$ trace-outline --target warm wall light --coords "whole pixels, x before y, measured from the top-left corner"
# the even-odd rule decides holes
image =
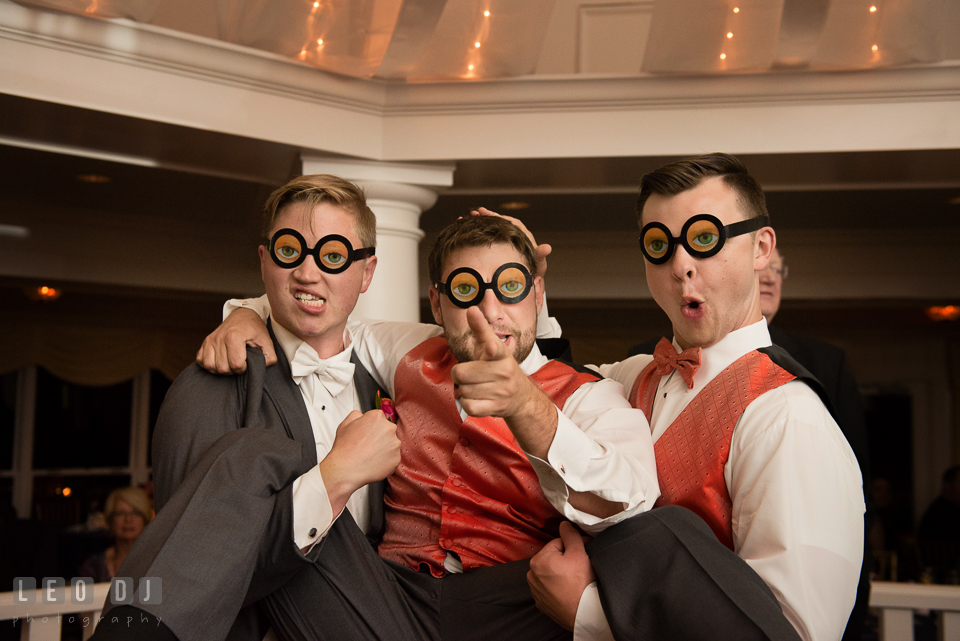
[[[739,7],[736,7],[732,9],[734,13],[738,13],[740,12],[740,8]]]
[[[37,293],[41,300],[54,300],[58,299],[61,295],[61,290],[52,287],[46,286],[42,286],[37,289]]]
[[[954,305],[948,305],[946,306],[933,306],[926,308],[925,313],[932,321],[954,321],[960,318],[960,306]]]
[[[318,39],[317,42],[318,45],[322,45],[323,44],[323,40],[322,39]]]
[[[728,32],[726,36],[729,40],[730,39],[733,37],[733,33],[732,32]]]
[[[41,286],[37,287],[29,287],[24,289],[24,292],[29,299],[36,301],[53,301],[58,299],[62,294],[62,290],[60,289],[48,286]]]
[[[481,45],[482,44],[478,41],[474,43],[475,48],[479,48]]]
[[[468,66],[468,70],[471,71],[475,70],[474,69],[474,65],[473,64],[469,64]]]
[[[871,6],[869,10],[872,13],[877,11],[877,7],[875,6]]]
[[[62,491],[63,496],[66,497],[71,495],[73,490],[69,487],[64,487]]]
[[[490,11],[489,10],[485,10],[484,12],[484,16],[487,17],[491,16],[490,15]]]
[[[726,58],[726,54],[725,53],[721,53],[720,55],[720,59],[723,60],[727,59]]]
[[[878,51],[879,48],[878,45],[874,44],[873,46],[872,44],[871,50],[875,52]]]
[[[313,5],[314,8],[318,8],[320,3],[317,1],[318,2],[314,2]]]

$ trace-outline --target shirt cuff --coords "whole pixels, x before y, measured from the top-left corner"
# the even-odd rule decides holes
[[[547,460],[552,468],[556,470],[565,483],[575,490],[584,491],[583,476],[588,467],[597,444],[588,436],[567,416],[558,409],[558,422],[555,434],[547,454]]]
[[[527,453],[527,457],[536,473],[545,497],[564,516],[578,525],[588,534],[595,535],[607,527],[621,520],[620,514],[605,518],[599,517],[577,509],[569,503],[569,492],[571,488],[578,491],[591,491],[591,488],[586,488],[582,478],[591,458],[593,448],[598,447],[596,443],[579,429],[573,421],[558,409],[558,425],[546,461]]]
[[[600,601],[597,583],[593,582],[586,587],[581,596],[576,615],[574,631],[574,641],[615,641]]]
[[[306,553],[325,536],[333,522],[333,516],[329,498],[319,468],[315,466],[309,471],[294,481],[293,490],[293,506],[294,540],[299,549]]]
[[[231,313],[237,309],[243,308],[252,310],[260,316],[261,320],[265,323],[269,315],[270,309],[269,302],[265,294],[258,298],[246,299],[230,299],[224,304],[223,311],[223,320],[227,319]]]

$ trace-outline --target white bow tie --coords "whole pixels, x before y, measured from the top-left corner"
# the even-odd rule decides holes
[[[312,402],[314,398],[315,384],[317,380],[327,391],[331,397],[336,397],[350,382],[353,377],[355,367],[352,362],[331,359],[327,360],[321,360],[315,351],[304,343],[298,349],[291,363],[291,371],[294,382],[302,387]]]

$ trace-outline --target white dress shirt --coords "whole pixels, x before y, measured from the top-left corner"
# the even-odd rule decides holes
[[[325,536],[335,519],[319,468],[315,467],[295,480],[293,486],[294,540],[300,549],[308,549]],[[351,411],[360,407],[355,384],[352,377],[346,387],[334,396],[321,384],[307,385],[304,380],[298,385],[304,398],[315,439],[318,462],[323,460],[332,448],[338,426]],[[273,329],[281,348],[289,362],[293,362],[298,351],[305,350],[317,356],[315,350],[283,327],[274,322]],[[353,493],[347,502],[346,506],[362,531],[366,532],[369,525],[368,487],[364,486]],[[344,351],[326,360],[349,363],[351,355],[351,338],[349,330],[344,330]]]
[[[804,382],[792,381],[755,399],[746,409],[734,429],[724,477],[732,502],[732,527],[735,552],[761,576],[776,596],[786,616],[804,640],[840,640],[855,600],[863,552],[863,502],[862,481],[856,458],[838,426],[816,394]],[[702,350],[701,366],[693,378],[694,387],[690,390],[676,371],[660,380],[652,413],[652,435],[655,442],[688,404],[720,371],[751,350],[772,345],[765,321],[734,331],[715,345]],[[628,393],[638,375],[652,359],[650,355],[639,355],[618,363],[599,367],[600,373],[622,383]],[[603,617],[596,591],[583,593],[577,615],[577,627],[598,629],[598,610]],[[581,636],[574,634],[577,640],[605,638],[593,634]]]

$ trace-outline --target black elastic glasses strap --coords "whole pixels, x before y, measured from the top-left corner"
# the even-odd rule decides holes
[[[353,251],[351,256],[352,260],[357,260],[374,256],[376,249],[375,247],[368,247],[366,248],[361,248]]]
[[[765,215],[748,219],[725,226],[726,234],[728,238],[755,231],[765,226],[769,225],[770,220],[768,216]]]

